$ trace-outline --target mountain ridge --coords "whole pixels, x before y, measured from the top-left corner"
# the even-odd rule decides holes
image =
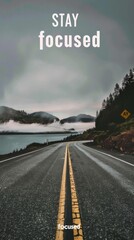
[[[18,122],[22,124],[29,124],[36,123],[44,125],[42,124],[50,124],[54,122],[58,122],[61,124],[67,123],[86,122],[93,122],[95,121],[95,117],[85,114],[79,114],[76,116],[71,116],[66,118],[60,119],[57,117],[47,112],[43,111],[34,112],[32,113],[28,113],[23,110],[16,110],[12,108],[10,108],[6,106],[0,106],[0,124],[7,122],[8,122],[11,120]]]
[[[94,122],[95,121],[95,117],[94,117],[90,115],[84,114],[80,114],[76,116],[70,116],[72,117],[65,118],[61,120],[60,121],[61,124],[68,123],[83,122]]]
[[[11,120],[15,120],[13,121],[18,122],[24,124],[30,124],[34,123],[43,124],[49,124],[54,122],[55,121],[59,121],[59,118],[51,114],[44,112],[36,112],[28,114],[23,110],[15,110],[15,109],[4,106],[0,106],[0,123],[4,123],[9,121]]]

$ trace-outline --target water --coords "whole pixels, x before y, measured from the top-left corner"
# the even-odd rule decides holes
[[[62,140],[66,137],[70,135],[71,134],[64,134],[58,133],[60,134],[34,134],[22,135],[24,134],[18,135],[0,135],[0,155],[2,154],[6,154],[14,151],[15,150],[19,150],[24,148],[28,145],[34,142],[40,143],[44,143],[48,141],[49,142],[55,141]]]

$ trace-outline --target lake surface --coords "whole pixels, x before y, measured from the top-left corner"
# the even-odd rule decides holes
[[[51,142],[55,141],[62,140],[66,137],[72,134],[68,133],[67,135],[67,133],[63,134],[59,133],[60,134],[26,134],[16,135],[18,134],[8,135],[0,135],[0,155],[2,154],[6,154],[14,151],[15,150],[21,150],[19,149],[24,148],[28,145],[34,142],[40,143]]]

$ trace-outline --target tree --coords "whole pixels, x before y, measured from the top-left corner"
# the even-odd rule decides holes
[[[125,109],[127,109],[131,114],[131,116],[134,116],[134,109],[133,105],[134,99],[134,68],[132,72],[131,68],[130,71],[124,78],[122,83],[122,87],[120,87],[118,83],[116,83],[114,89],[114,93],[110,93],[106,100],[103,100],[101,109],[98,116],[96,116],[96,128],[99,129],[109,129],[109,127],[113,126],[113,123],[116,127],[116,124],[121,123],[124,121],[125,121],[121,116],[121,112]]]
[[[102,103],[102,109],[105,109],[107,104],[106,105],[106,100],[104,99]]]
[[[133,79],[133,72],[131,68],[129,74],[129,79]]]
[[[116,98],[120,93],[120,87],[118,83],[115,84],[114,93],[114,97]]]
[[[106,108],[111,106],[114,100],[113,97],[113,96],[110,92],[109,97],[107,97],[106,104]]]
[[[123,89],[128,85],[129,81],[129,75],[127,73],[124,78],[122,83],[122,87]]]
[[[96,119],[99,115],[99,111],[97,109],[96,114]]]

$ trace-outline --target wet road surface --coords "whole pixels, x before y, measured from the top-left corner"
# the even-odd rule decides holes
[[[66,144],[64,143],[51,145],[41,150],[28,154],[4,161],[0,163],[0,240],[49,240],[58,239],[91,240],[134,240],[134,158],[127,156],[126,158],[115,154],[111,157],[111,153],[102,152],[85,146],[81,143],[74,143]],[[80,229],[68,230],[57,229],[59,223],[66,225],[76,225],[80,224]]]

